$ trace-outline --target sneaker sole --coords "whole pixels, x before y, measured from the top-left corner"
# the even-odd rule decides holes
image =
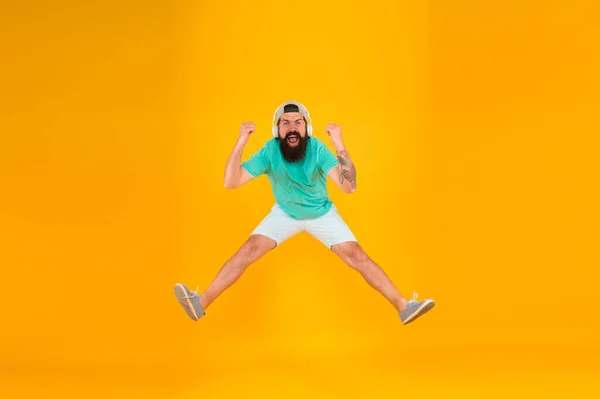
[[[429,311],[430,310],[435,306],[435,302],[433,300],[429,299],[423,301],[417,310],[412,313],[404,322],[405,325],[408,324]]]
[[[181,284],[176,284],[174,288],[174,292],[176,297],[181,305],[183,307],[187,314],[192,320],[197,321],[199,318],[189,298],[187,298],[187,293],[185,287]]]

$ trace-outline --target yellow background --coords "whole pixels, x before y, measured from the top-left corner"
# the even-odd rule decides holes
[[[1,269],[0,388],[2,397],[177,398],[205,397],[312,398],[429,397],[599,397],[599,212],[599,10],[594,1],[403,1],[339,2],[129,1],[1,2],[0,18],[0,260]],[[270,187],[265,176],[235,191],[222,188],[223,168],[242,121],[254,121],[258,127],[243,155],[247,157],[269,139],[272,111],[287,98],[304,102],[313,117],[315,134],[332,148],[323,128],[331,121],[340,124],[358,175],[358,192],[348,196],[332,186],[331,197],[369,255],[379,263],[406,296],[433,297],[438,305],[420,321],[404,327],[391,306],[320,243],[305,234],[296,236],[252,266],[210,309],[197,325],[187,318],[171,294],[175,281],[203,289],[273,205]]]

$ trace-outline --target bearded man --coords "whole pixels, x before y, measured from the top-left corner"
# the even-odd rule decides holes
[[[327,177],[345,193],[354,193],[357,187],[356,170],[343,140],[340,126],[330,123],[326,128],[326,133],[331,139],[336,155],[328,149],[322,141],[312,135],[312,122],[306,107],[295,101],[289,101],[280,105],[274,114],[272,130],[273,136],[262,148],[242,164],[242,154],[251,134],[256,130],[255,123],[248,122],[241,125],[238,138],[234,148],[226,163],[224,184],[227,189],[237,188],[265,173],[271,184],[275,202],[270,211],[235,254],[223,265],[217,275],[203,293],[192,292],[184,284],[176,283],[174,289],[175,295],[189,317],[195,321],[199,320],[213,301],[237,280],[250,265],[289,238],[304,230],[325,245],[353,269],[360,273],[367,283],[385,297],[396,310],[402,323],[407,324],[413,321],[434,307],[435,303],[431,298],[418,302],[416,292],[409,301],[400,293],[379,265],[366,254],[330,199],[327,190]]]

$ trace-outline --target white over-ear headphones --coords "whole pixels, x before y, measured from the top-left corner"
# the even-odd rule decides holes
[[[308,136],[312,136],[312,122],[309,114],[307,109],[301,103],[294,101],[288,101],[283,103],[279,106],[275,112],[273,119],[272,126],[272,133],[275,138],[279,137],[278,126],[278,122],[284,112],[285,105],[297,105],[299,112],[306,120],[306,127]]]

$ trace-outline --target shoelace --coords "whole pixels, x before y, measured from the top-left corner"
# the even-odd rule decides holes
[[[414,290],[413,292],[413,296],[411,300],[408,302],[417,302],[417,299],[418,295]]]
[[[199,286],[197,286],[196,290],[189,293],[193,294],[190,296],[185,296],[182,298],[188,299],[192,299],[196,297],[197,296],[199,296],[198,292],[199,290]]]

